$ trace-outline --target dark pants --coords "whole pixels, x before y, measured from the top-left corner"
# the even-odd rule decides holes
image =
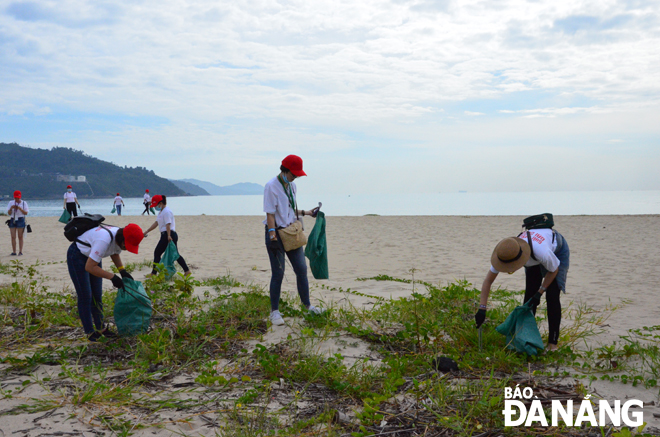
[[[279,239],[277,241],[277,247],[274,249],[270,247],[270,239],[267,229],[266,231],[265,240],[270,262],[272,274],[270,284],[270,297],[272,310],[278,310],[281,291],[281,285],[284,277],[285,265],[285,253],[290,261],[296,276],[297,286],[298,293],[302,302],[306,307],[310,306],[309,293],[309,285],[307,275],[307,267],[303,247],[287,252],[284,251],[284,247]]]
[[[557,344],[559,337],[562,310],[560,300],[560,296],[561,292],[556,278],[550,285],[545,293],[547,305],[547,313],[549,332],[548,344]],[[532,298],[539,289],[542,283],[544,275],[542,273],[540,265],[530,267],[525,267],[526,281],[526,288],[524,302]],[[536,307],[532,310],[536,315]]]
[[[142,203],[145,205],[145,209],[142,214],[142,215],[146,212],[148,216],[150,213],[150,204],[151,203],[147,202]]]
[[[66,205],[66,210],[70,213],[72,217],[77,217],[77,210],[76,203],[74,202],[67,202]]]
[[[169,241],[168,242],[167,232],[161,232],[161,237],[154,251],[154,265],[159,263],[163,254],[167,248]],[[186,263],[183,257],[179,254],[177,261],[182,268],[183,268],[184,272],[188,272],[189,268]],[[171,231],[172,240],[177,248],[178,250],[178,236],[175,231]],[[156,268],[152,269],[152,274],[157,274]]]
[[[102,278],[93,275],[86,271],[85,267],[88,257],[82,254],[75,243],[72,243],[67,252],[67,264],[70,276],[77,294],[78,311],[85,333],[89,335],[96,330],[99,331],[103,330],[104,324],[102,297]],[[103,264],[99,262],[99,268]]]

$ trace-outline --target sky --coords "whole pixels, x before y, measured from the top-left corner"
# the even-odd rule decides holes
[[[30,1],[0,0],[0,142],[13,142],[32,147],[71,147],[120,165],[144,166],[169,179],[197,178],[222,185],[244,182],[264,183],[278,172],[281,159],[290,153],[302,156],[307,177],[297,184],[308,192],[336,194],[526,191],[660,190],[660,2],[641,0],[614,1],[420,0],[285,1],[265,0],[199,1],[145,0],[117,1],[48,0]]]

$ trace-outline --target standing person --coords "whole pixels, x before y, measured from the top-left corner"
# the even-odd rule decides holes
[[[65,193],[64,194],[64,208],[70,213],[71,217],[77,217],[77,208],[80,208],[79,202],[78,202],[76,194],[72,190],[72,186],[68,185]]]
[[[566,281],[570,258],[570,252],[567,242],[561,234],[550,228],[529,229],[516,237],[506,238],[499,242],[495,248],[491,257],[491,267],[482,285],[479,309],[475,315],[475,319],[478,328],[482,325],[485,319],[489,294],[494,281],[500,272],[512,273],[524,266],[525,270],[526,284],[524,302],[532,300],[534,315],[544,293],[546,297],[549,334],[547,349],[552,351],[558,348],[562,310],[560,300],[561,291],[565,292]],[[542,216],[549,216],[552,222],[552,217],[549,213]]]
[[[160,231],[161,235],[160,239],[154,251],[154,267],[152,270],[151,275],[157,274],[155,267],[158,264],[170,241],[174,242],[178,250],[178,235],[175,229],[175,221],[173,213],[167,205],[166,195],[155,195],[152,199],[151,207],[155,207],[158,212],[157,219],[144,233],[144,237],[147,237],[148,233],[158,227]],[[177,261],[184,271],[185,276],[191,275],[190,270],[183,257],[179,254]]]
[[[144,196],[143,205],[144,203],[145,209],[142,214],[143,216],[146,211],[147,215],[150,215],[150,210],[151,198],[149,194],[149,189],[146,189]]]
[[[310,215],[315,217],[318,207],[310,211],[298,210],[296,202],[297,189],[293,181],[298,177],[305,176],[302,159],[295,155],[290,155],[284,158],[280,167],[281,173],[266,183],[264,191],[264,210],[266,214],[265,227],[265,240],[271,267],[270,295],[271,309],[270,319],[273,325],[283,325],[284,321],[279,310],[279,303],[281,291],[281,286],[284,275],[285,261],[285,254],[290,261],[296,275],[297,289],[303,305],[312,313],[320,314],[325,310],[311,305],[309,297],[309,285],[307,275],[307,267],[303,247],[286,252],[282,243],[279,239],[277,230],[287,227],[297,221],[299,215]]]
[[[23,237],[26,224],[25,218],[29,212],[28,204],[22,199],[21,191],[17,190],[13,193],[14,200],[9,202],[8,205],[7,214],[10,216],[9,225],[11,235],[12,251],[11,256],[16,256],[16,238],[18,234],[19,248],[18,256],[22,256],[23,242]]]
[[[116,209],[118,217],[119,216],[123,215],[121,214],[122,206],[125,206],[123,200],[121,196],[120,198],[120,193],[117,193],[117,194],[114,200],[113,204]]]
[[[120,254],[122,250],[126,250],[137,255],[139,245],[143,238],[142,228],[135,224],[129,224],[123,228],[104,226],[99,226],[85,232],[70,245],[67,254],[67,264],[69,273],[77,294],[78,311],[85,333],[90,341],[96,341],[102,336],[116,338],[117,334],[109,330],[104,324],[102,297],[102,278],[111,280],[114,287],[123,288],[123,278],[134,278],[124,269]],[[120,277],[102,268],[102,258],[110,257],[120,273]]]

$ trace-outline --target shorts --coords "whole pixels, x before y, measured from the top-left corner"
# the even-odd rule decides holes
[[[11,218],[9,222],[9,228],[25,228],[26,226],[25,217],[20,217],[15,219]]]

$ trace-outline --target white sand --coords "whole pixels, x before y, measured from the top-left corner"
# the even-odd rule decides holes
[[[320,284],[386,297],[397,297],[411,293],[410,285],[392,282],[357,282],[356,278],[386,274],[396,277],[411,278],[410,269],[416,269],[415,278],[443,285],[463,277],[479,288],[489,266],[489,259],[494,246],[501,238],[519,233],[522,217],[434,217],[327,217],[327,232],[329,247],[330,281],[316,281],[310,276],[313,303],[332,302],[346,303],[345,298],[357,306],[367,304],[370,299],[344,293],[329,292],[320,288]],[[571,250],[571,263],[567,285],[568,294],[561,296],[564,307],[573,302],[584,302],[599,311],[609,304],[628,303],[609,318],[607,332],[591,340],[592,344],[611,341],[626,333],[628,329],[660,324],[660,301],[657,290],[660,283],[660,253],[656,239],[660,216],[555,216],[556,229],[566,237]],[[200,279],[224,275],[228,272],[242,282],[268,285],[270,270],[264,242],[264,228],[259,217],[202,216],[186,217],[176,217],[180,252],[194,269],[194,275]],[[63,225],[54,218],[31,218],[34,233],[26,235],[23,263],[65,261],[68,244],[62,234]],[[634,389],[628,385],[596,383],[595,387],[600,394],[622,399],[627,396],[658,404],[657,390]],[[65,263],[40,267],[40,272],[50,277],[47,284],[54,289],[72,291]],[[0,429],[14,431],[35,426],[29,414],[10,417],[0,415]],[[159,236],[155,233],[142,242],[140,255],[123,252],[124,262],[137,262],[151,257]],[[500,275],[494,285],[519,290],[524,289],[524,273],[520,271],[512,275]],[[108,217],[109,224],[123,225],[133,221],[146,229],[155,219],[139,217]],[[645,420],[652,426],[660,427],[660,420],[652,416],[660,411],[657,406],[645,408]],[[295,294],[295,277],[288,264],[283,290]],[[10,241],[7,229],[0,260],[9,263]],[[7,401],[0,400],[0,412],[9,406]],[[307,230],[311,230],[314,220],[306,218]],[[10,282],[10,277],[0,277],[1,282]],[[135,275],[139,281],[147,271]],[[38,429],[28,435],[39,435]],[[44,424],[52,418],[38,422]]]

